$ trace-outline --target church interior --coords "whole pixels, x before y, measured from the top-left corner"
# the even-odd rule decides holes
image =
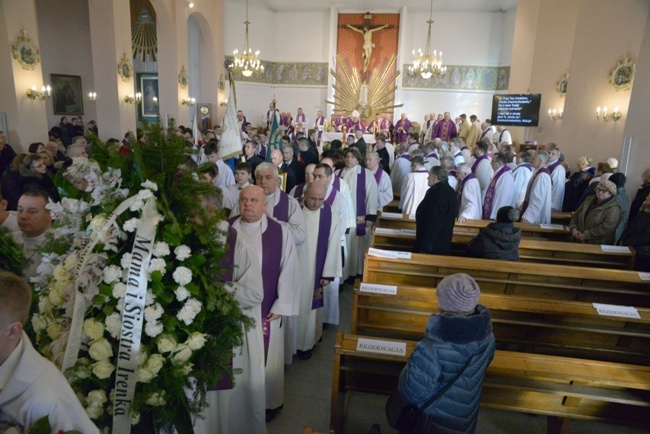
[[[428,113],[474,114],[481,120],[491,118],[494,95],[519,94],[542,94],[537,126],[509,128],[515,143],[544,144],[555,141],[572,169],[580,156],[589,156],[595,163],[615,157],[627,179],[627,192],[634,192],[642,183],[641,174],[650,164],[650,130],[646,124],[650,106],[650,4],[647,0],[458,0],[451,2],[440,0],[193,0],[0,0],[0,129],[16,152],[26,152],[31,142],[48,142],[48,133],[64,116],[96,121],[99,139],[119,138],[149,122],[158,122],[212,129],[221,124],[232,98],[254,128],[265,126],[268,104],[275,101],[278,111],[294,113],[300,107],[311,121],[320,110],[327,120],[342,109],[360,102],[362,120],[370,122],[379,111],[395,122],[404,114],[420,125]],[[335,341],[338,331],[351,332],[354,286],[346,284],[340,298],[340,325],[325,325],[323,337],[310,361],[296,359],[286,367],[285,400],[283,412],[266,426],[269,434],[298,433],[309,426],[316,433],[330,432]],[[551,432],[544,415],[482,408],[476,433],[495,434]],[[345,432],[364,433],[379,423],[382,432],[393,432],[384,419],[385,395],[349,391]],[[578,417],[562,430],[566,433],[647,432],[640,428],[613,425]],[[411,70],[419,49],[438,52],[445,71],[427,78]],[[229,66],[246,47],[258,52],[259,65],[248,71]],[[621,85],[619,74],[631,72]]]

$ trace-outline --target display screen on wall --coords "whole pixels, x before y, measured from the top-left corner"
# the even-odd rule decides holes
[[[538,126],[541,100],[541,94],[511,94],[509,95],[494,95],[493,99],[491,119],[493,125],[533,127]]]

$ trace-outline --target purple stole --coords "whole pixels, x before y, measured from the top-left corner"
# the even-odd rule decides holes
[[[466,149],[469,150],[469,148],[465,145],[463,145],[460,150],[461,152]]]
[[[557,167],[562,164],[561,163],[559,159],[557,161],[548,166],[549,173],[551,173],[552,174]],[[551,180],[553,184],[553,179],[551,175]]]
[[[522,164],[518,166],[513,170],[515,171],[519,169],[520,167],[528,169],[529,171],[533,171],[532,170],[530,163],[522,163]]]
[[[375,172],[374,177],[376,181],[377,184],[379,185],[380,180],[383,173],[384,172],[381,167],[378,167],[377,171]]]
[[[406,153],[401,155],[399,155],[401,156],[397,158],[403,158],[409,161],[410,161],[410,154]]]
[[[484,156],[479,157],[472,166],[471,171],[473,172],[471,173],[476,173],[476,169],[477,169],[480,162],[488,159],[487,155],[482,155]]]
[[[323,289],[320,283],[328,249],[328,243],[332,220],[332,215],[331,206],[325,205],[320,208],[320,215],[318,235],[317,240],[314,285],[313,287],[312,310],[324,307]]]
[[[267,145],[265,144],[260,144],[260,151],[258,154],[261,158],[265,159],[266,158],[267,150]]]
[[[456,215],[458,216],[460,215],[460,211],[462,195],[466,181],[467,181],[471,179],[476,179],[476,178],[473,173],[470,173],[462,180],[458,188],[457,199],[457,211]]]
[[[483,220],[489,220],[491,214],[494,196],[495,190],[496,185],[499,178],[505,173],[511,170],[509,166],[503,166],[493,177],[487,189],[483,205]]]
[[[522,217],[525,212],[527,208],[529,203],[530,193],[532,190],[533,185],[537,177],[540,173],[545,173],[549,175],[550,177],[550,172],[547,167],[543,167],[538,170],[535,173],[530,181],[528,185],[526,194],[525,199],[522,205],[522,213],[521,211]]]
[[[481,136],[482,139],[485,135],[486,135],[490,128],[488,128],[490,127],[486,128],[485,132],[484,130]]]
[[[337,191],[340,191],[340,176],[342,176],[340,172],[339,173],[337,177],[334,177],[333,184],[333,189]]]
[[[237,231],[230,226],[238,217],[234,217],[228,220],[229,224],[228,233],[226,244],[228,247],[221,259],[221,267],[225,270],[221,278],[223,282],[232,282],[233,278],[234,255],[237,237]],[[211,390],[224,390],[233,389],[232,378],[230,374],[233,366],[232,356],[231,356],[228,364],[229,372],[225,373],[217,382],[215,389]]]
[[[452,121],[444,121],[443,119],[442,123],[443,122],[442,128],[441,128],[439,137],[444,141],[448,141],[449,139],[448,131],[449,123]]]
[[[328,205],[333,206],[336,196],[338,192],[335,188],[332,188],[332,190],[329,196],[325,201]]]
[[[361,216],[365,217],[366,213],[366,206],[365,202],[366,194],[366,189],[365,185],[366,181],[366,171],[363,167],[357,166],[361,169],[357,176],[356,196],[357,214],[356,212],[357,217]],[[356,232],[357,236],[366,236],[366,226],[364,222],[357,224]]]
[[[430,157],[434,157],[437,160],[439,160],[439,158],[436,152],[435,151],[431,153],[426,155],[425,158],[425,159]]]
[[[449,176],[452,176],[457,178],[457,174],[456,170],[449,170],[448,173]]]
[[[273,209],[273,217],[280,221],[287,222],[289,221],[289,214],[288,216],[289,208],[289,204],[288,195],[280,190],[280,198],[277,205]]]
[[[324,122],[324,117],[320,117],[315,120],[314,128],[318,131],[318,138],[320,139],[322,135],[323,132],[320,128],[319,130],[319,126],[323,126],[325,121]]]
[[[294,197],[296,200],[300,200],[303,196],[304,190],[306,183],[302,183],[302,184],[297,185],[294,193]],[[288,205],[288,200],[287,203]],[[275,213],[275,208],[274,211]]]
[[[408,134],[411,124],[411,122],[407,119],[403,121],[400,119],[395,126],[395,127],[397,142],[400,143],[407,140],[408,138]],[[398,128],[403,128],[401,129],[405,132],[398,132]]]

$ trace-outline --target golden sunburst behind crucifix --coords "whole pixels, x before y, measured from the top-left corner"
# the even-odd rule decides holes
[[[386,113],[398,107],[402,108],[403,104],[394,104],[394,94],[396,90],[396,80],[400,73],[399,69],[391,73],[397,58],[393,54],[382,71],[377,70],[372,73],[369,80],[361,82],[360,75],[356,68],[349,68],[343,62],[340,56],[336,57],[337,71],[331,69],[330,72],[336,81],[333,87],[335,91],[335,101],[326,100],[327,104],[332,104],[337,112],[345,110],[349,113],[355,110],[359,111],[362,120],[367,121],[376,113]]]

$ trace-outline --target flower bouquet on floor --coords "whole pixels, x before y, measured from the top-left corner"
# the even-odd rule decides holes
[[[101,428],[112,428],[114,432],[176,431],[182,434],[192,432],[192,421],[205,405],[205,391],[225,375],[231,375],[229,364],[234,348],[241,345],[244,330],[252,325],[220,278],[225,271],[220,264],[226,249],[217,236],[220,217],[207,213],[201,208],[201,197],[213,189],[212,185],[199,183],[196,174],[186,168],[193,147],[173,134],[168,138],[158,126],[147,128],[143,142],[134,142],[132,155],[124,155],[113,147],[93,142],[94,160],[79,158],[62,171],[56,182],[62,200],[48,205],[54,220],[37,278],[33,279],[38,297],[38,305],[32,323],[39,351],[63,370],[92,420]]]

